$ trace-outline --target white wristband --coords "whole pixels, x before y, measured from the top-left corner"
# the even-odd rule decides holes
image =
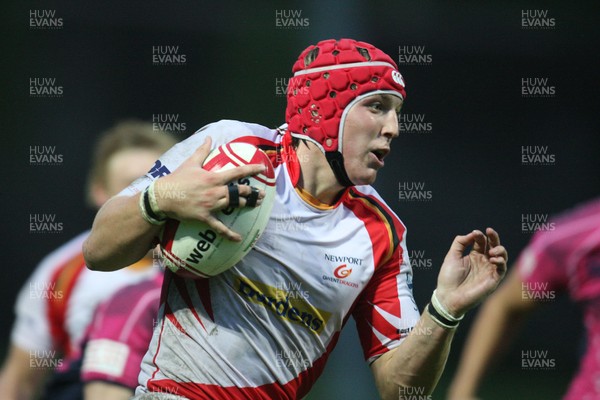
[[[162,219],[158,219],[156,213],[152,209],[149,192],[154,182],[140,194],[139,203],[139,208],[142,216],[144,220],[153,225],[163,225],[166,221],[167,218]]]
[[[155,193],[155,185],[156,181],[152,181],[150,185],[149,185],[147,189],[149,202],[150,204],[150,210],[149,210],[157,216],[159,221],[161,221],[167,219],[167,218],[166,214],[162,211],[160,209],[158,205]]]
[[[456,317],[450,314],[439,301],[436,295],[436,290],[434,290],[431,300],[431,304],[435,309],[438,313],[448,320],[452,322],[457,322],[461,321],[464,317],[464,314],[458,317]]]

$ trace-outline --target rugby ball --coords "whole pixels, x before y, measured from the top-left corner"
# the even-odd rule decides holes
[[[219,234],[207,224],[199,221],[180,221],[170,218],[164,225],[160,239],[160,249],[165,266],[178,275],[190,278],[210,278],[232,267],[248,253],[264,231],[269,219],[275,195],[275,177],[273,167],[267,155],[255,146],[247,143],[230,142],[212,150],[203,164],[203,169],[216,172],[223,171],[247,164],[264,164],[267,168],[263,173],[239,179],[237,183],[254,186],[265,191],[265,196],[260,206],[252,207],[225,208],[213,214],[228,227],[242,236],[242,242],[234,242]]]

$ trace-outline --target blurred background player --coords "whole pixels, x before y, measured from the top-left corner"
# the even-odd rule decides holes
[[[64,366],[62,360],[70,355],[83,335],[98,304],[123,286],[139,281],[155,273],[151,259],[145,258],[119,273],[110,275],[91,271],[85,267],[81,247],[89,232],[84,232],[62,246],[43,259],[19,293],[15,307],[16,317],[11,335],[11,343],[0,376],[0,395],[3,400],[30,400],[40,389],[48,375],[56,366],[58,371]],[[154,130],[151,123],[131,120],[122,122],[101,135],[93,153],[93,163],[89,172],[87,193],[90,203],[98,208],[152,166],[156,158],[175,143],[173,136]]]
[[[449,390],[449,398],[456,400],[475,399],[478,388],[486,372],[514,336],[518,328],[533,310],[545,303],[544,299],[563,293],[568,293],[570,298],[583,308],[586,333],[586,351],[580,362],[580,366],[564,398],[570,400],[592,400],[600,397],[600,199],[596,199],[559,216],[549,223],[547,230],[538,230],[522,253],[502,286],[481,307],[465,345],[456,375]]]
[[[122,288],[97,307],[94,317],[77,349],[64,361],[65,367],[55,374],[44,392],[42,400],[126,400],[132,397],[136,388],[142,359],[146,352],[156,324],[163,276],[161,269],[155,267],[156,273],[151,278]]]
[[[262,166],[249,165],[214,173],[200,168],[211,148],[233,141],[249,142],[271,152],[276,174],[276,194],[269,224],[251,251],[234,267],[209,279],[185,279],[166,270],[158,324],[142,366],[137,394],[146,399],[173,398],[168,392],[191,399],[256,399],[303,398],[319,377],[346,321],[353,314],[364,352],[383,398],[398,399],[399,390],[416,387],[425,394],[432,392],[442,372],[456,327],[465,312],[497,287],[505,272],[507,255],[496,232],[491,228],[456,237],[441,268],[432,302],[421,316],[412,296],[412,272],[407,255],[406,228],[371,186],[398,131],[398,114],[405,98],[404,82],[393,59],[369,43],[346,39],[323,41],[304,50],[295,63],[288,90],[287,125],[277,129],[230,120],[210,124],[163,155],[159,161],[163,174],[153,170],[100,209],[83,250],[90,269],[114,270],[131,264],[150,250],[166,218],[204,221],[231,240],[240,240],[210,213],[229,206],[229,190],[239,190],[239,205],[244,208],[252,189],[246,185],[226,186],[232,180],[259,173]],[[139,207],[140,197],[153,191],[158,203],[151,218]],[[277,221],[286,218],[302,229],[278,230]],[[165,195],[172,186],[186,193],[185,199]],[[344,285],[332,275],[347,263]],[[293,291],[300,286],[302,295]]]

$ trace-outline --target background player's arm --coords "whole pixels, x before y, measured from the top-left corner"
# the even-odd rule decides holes
[[[84,400],[104,400],[108,399],[115,400],[128,400],[134,395],[134,391],[123,386],[99,381],[93,381],[85,384],[84,387]]]
[[[470,332],[464,348],[457,372],[448,393],[449,399],[464,400],[475,398],[478,387],[495,357],[501,353],[501,349],[509,344],[525,318],[535,307],[535,302],[523,299],[522,292],[522,281],[515,267],[511,272],[502,286],[484,303]]]
[[[454,316],[462,315],[495,289],[505,274],[507,254],[494,230],[488,228],[485,235],[479,231],[474,231],[464,236],[457,236],[447,254],[438,276],[437,289],[437,296],[441,304]],[[448,329],[440,326],[425,312],[407,338],[397,347],[378,358],[371,366],[379,392],[384,399],[397,399],[408,388],[414,388],[414,391],[406,391],[405,395],[428,394],[433,391],[443,371],[455,329]],[[463,253],[467,247],[473,245],[472,250],[463,258]]]
[[[155,185],[155,192],[159,208],[169,217],[181,220],[197,220],[208,223],[213,229],[233,240],[241,240],[240,236],[229,229],[210,213],[214,211],[228,206],[228,190],[225,184],[230,181],[263,172],[263,165],[245,165],[222,172],[208,172],[201,167],[211,148],[211,141],[208,137],[204,144],[198,148],[194,154],[184,162],[171,174],[158,179]],[[110,200],[101,208],[96,217],[90,235],[83,246],[84,257],[89,268],[95,270],[113,270],[122,268],[132,264],[142,258],[151,248],[160,230],[160,226],[153,225],[144,220],[138,206],[140,193],[134,196],[119,196]],[[240,206],[245,206],[245,197],[251,194],[251,187],[239,184]],[[172,196],[165,194],[170,190],[177,190],[185,196]],[[264,192],[260,192],[258,205],[264,196]]]
[[[31,361],[32,359],[29,352],[11,344],[9,349],[9,353],[0,373],[0,397],[4,400],[27,400],[35,398],[36,393],[43,383],[46,376],[50,370],[49,368],[32,368]]]

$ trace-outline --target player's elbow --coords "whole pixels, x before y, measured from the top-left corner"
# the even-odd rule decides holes
[[[82,246],[82,252],[85,263],[88,269],[95,271],[102,270],[100,260],[95,256],[94,247],[92,243],[91,245],[89,236],[84,242]]]
[[[82,251],[84,260],[87,268],[93,271],[110,271],[114,269],[109,266],[111,265],[107,262],[106,257],[101,257],[101,252],[97,245],[94,242],[93,238],[90,235],[84,242],[82,246]]]

